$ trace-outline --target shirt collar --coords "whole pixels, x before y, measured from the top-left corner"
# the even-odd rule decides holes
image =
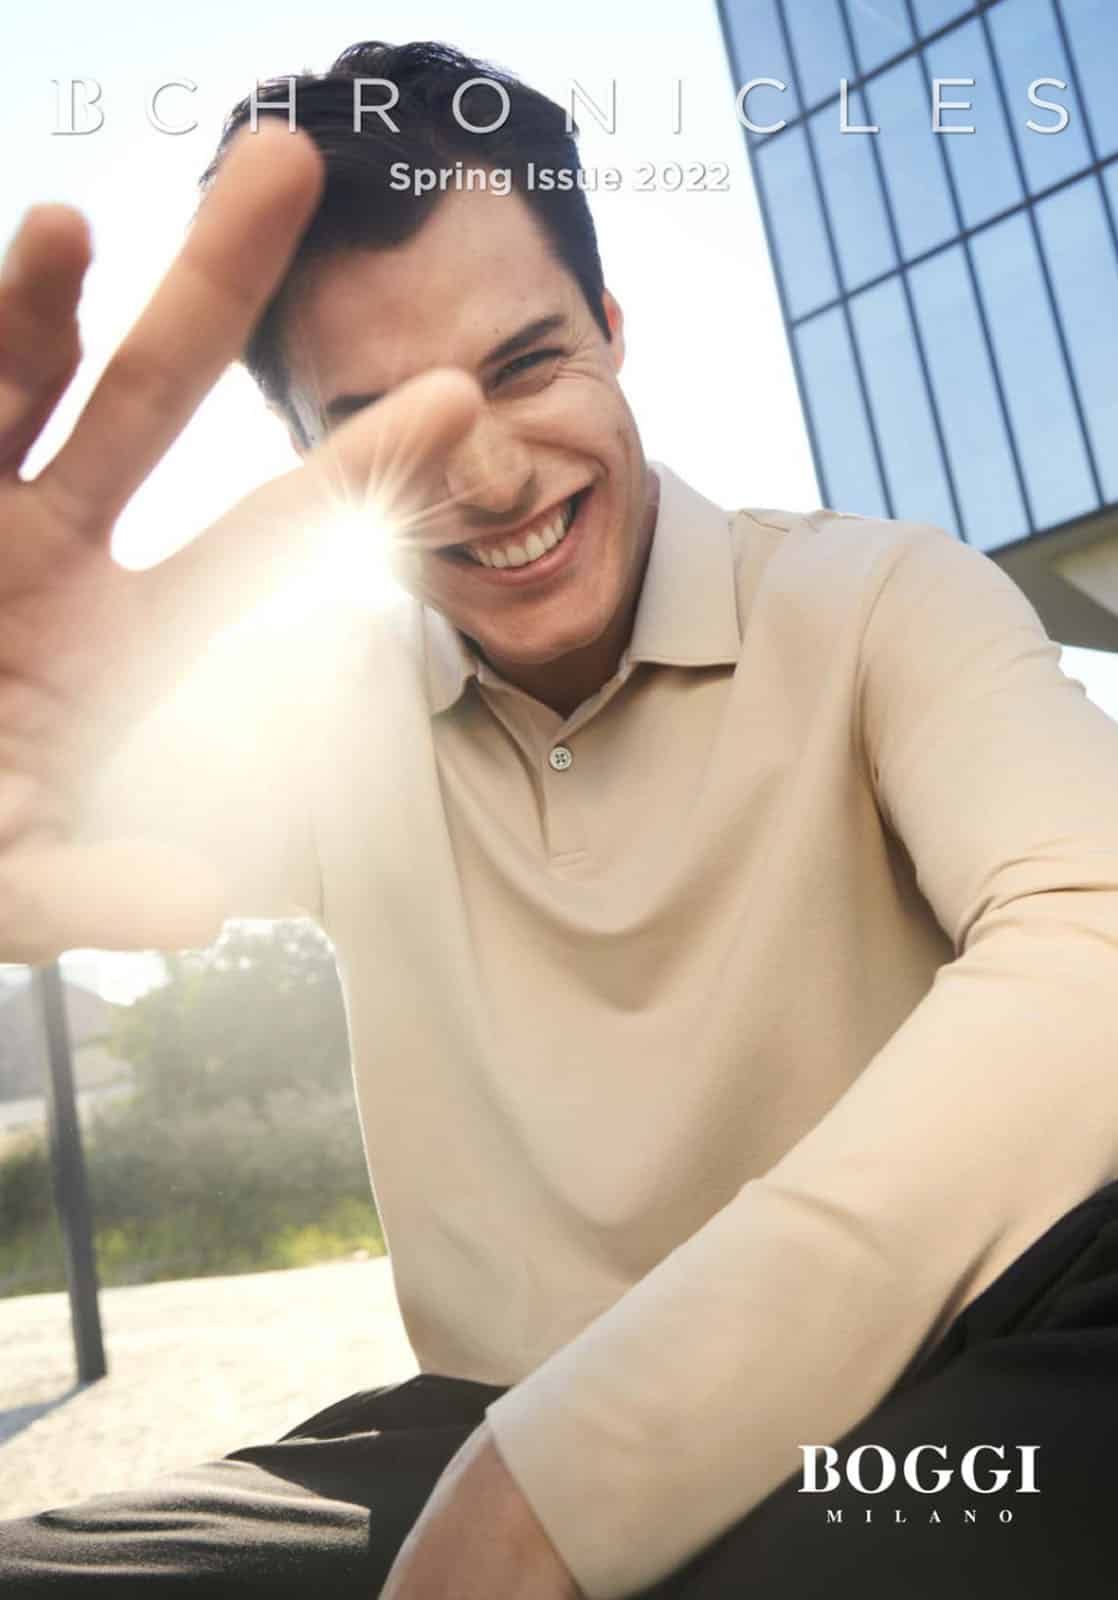
[[[694,668],[737,663],[741,641],[730,530],[730,514],[704,497],[661,463],[651,463],[661,485],[657,518],[631,637],[622,661]],[[469,679],[478,675],[479,658],[458,629],[431,606],[422,605],[422,632],[428,705],[433,716],[449,709],[459,699]]]

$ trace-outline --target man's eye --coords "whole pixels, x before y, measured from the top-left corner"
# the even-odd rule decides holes
[[[500,388],[531,372],[542,380],[546,377],[548,365],[558,360],[563,352],[553,349],[543,349],[526,353],[503,364],[495,373],[492,382],[494,388]]]

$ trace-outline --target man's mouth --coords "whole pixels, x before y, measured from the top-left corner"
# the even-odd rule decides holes
[[[444,553],[453,558],[478,564],[492,569],[519,568],[529,566],[543,558],[566,538],[586,491],[582,489],[514,534],[497,534],[452,547]]]

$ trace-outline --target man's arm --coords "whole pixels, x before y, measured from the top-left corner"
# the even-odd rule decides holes
[[[321,916],[321,883],[311,815],[309,776],[315,760],[314,684],[322,678],[329,642],[304,625],[301,630],[259,627],[237,630],[215,641],[168,698],[133,730],[88,789],[81,830],[86,840],[144,840],[185,852],[210,866],[221,885],[226,916],[261,917]]]
[[[611,1600],[657,1581],[712,1541],[799,1468],[798,1443],[836,1440],[883,1398],[913,1357],[1064,1212],[1118,1171],[1118,730],[1059,669],[1058,651],[1015,586],[990,561],[936,529],[915,528],[890,554],[864,633],[858,734],[884,819],[907,846],[923,893],[957,950],[922,1001],[818,1125],[588,1328],[488,1409],[487,1420],[502,1458],[588,1600]]]
[[[374,409],[350,417],[290,472],[255,491],[170,558],[144,572],[128,572],[111,559],[111,531],[123,508],[244,342],[279,284],[322,192],[323,161],[309,137],[266,128],[238,133],[179,253],[149,303],[103,371],[67,440],[35,478],[24,476],[22,465],[77,369],[81,351],[76,308],[92,251],[85,219],[66,206],[32,207],[0,264],[0,747],[0,957],[36,964],[72,947],[172,947],[211,939],[226,908],[224,884],[204,859],[151,842],[81,840],[89,782],[116,750],[121,736],[173,687],[211,640],[270,594],[307,574],[322,555],[322,519],[338,507],[367,508],[379,463],[390,463],[393,492],[423,505],[440,492],[443,459],[476,419],[481,391],[464,372],[427,372],[401,385]],[[445,541],[445,529],[427,526],[398,536],[413,545]]]

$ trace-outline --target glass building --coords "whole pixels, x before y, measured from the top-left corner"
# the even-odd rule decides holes
[[[1066,644],[1118,650],[1118,0],[719,0],[719,12],[757,190],[824,503],[839,509],[939,523],[991,555],[1025,589],[1053,637]]]

